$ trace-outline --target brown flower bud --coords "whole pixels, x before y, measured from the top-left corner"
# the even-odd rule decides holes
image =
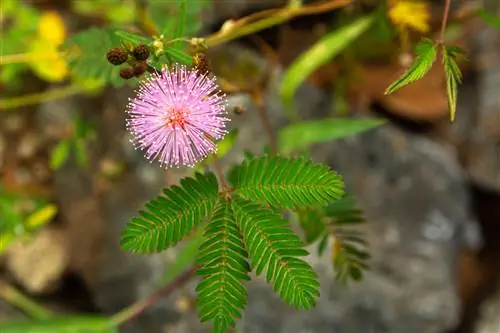
[[[146,73],[147,68],[148,68],[147,64],[143,62],[138,62],[134,67],[134,75],[137,77],[141,76],[145,71]]]
[[[210,63],[208,58],[205,54],[201,53],[198,53],[194,55],[193,60],[194,66],[200,73],[205,74],[210,72],[211,70]]]
[[[128,57],[128,54],[126,50],[120,47],[114,47],[110,49],[109,49],[106,55],[107,60],[112,64],[114,65],[118,65],[122,64],[127,61]]]
[[[125,67],[120,70],[120,77],[124,79],[129,79],[133,77],[134,75],[134,68],[130,67]]]
[[[133,51],[134,58],[139,61],[142,61],[147,60],[150,54],[149,49],[146,45],[142,44],[141,44],[137,46],[136,46]]]

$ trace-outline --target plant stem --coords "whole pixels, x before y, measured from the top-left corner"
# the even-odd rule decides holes
[[[223,189],[225,189],[229,188],[225,180],[223,170],[221,165],[220,160],[217,154],[215,153],[213,154],[214,160],[214,165],[217,176],[218,177],[220,182]]]
[[[5,110],[36,104],[48,101],[57,99],[64,98],[74,95],[87,91],[87,89],[80,84],[73,84],[62,88],[54,89],[38,93],[16,97],[0,99],[0,111]]]
[[[3,299],[10,304],[18,308],[24,312],[31,317],[37,319],[47,319],[53,317],[51,312],[27,297],[13,287],[4,282],[0,281],[0,298]]]
[[[207,46],[211,47],[232,41],[233,40],[280,24],[299,16],[317,14],[344,7],[352,3],[352,0],[332,0],[325,3],[316,5],[304,6],[297,8],[291,8],[287,7],[282,9],[274,9],[250,15],[234,22],[228,30],[222,30],[212,35],[207,37],[205,41]],[[260,18],[253,22],[248,22],[258,18]]]
[[[157,301],[170,295],[180,287],[189,281],[194,277],[197,267],[193,266],[187,270],[183,273],[179,275],[170,283],[153,294],[147,298],[139,301],[135,303],[116,314],[110,318],[110,322],[113,326],[117,327],[127,322],[132,320],[138,316],[144,311],[154,305]]]
[[[444,12],[441,24],[441,28],[439,37],[438,44],[444,44],[445,32],[448,20],[451,4],[451,0],[445,0],[445,5]]]

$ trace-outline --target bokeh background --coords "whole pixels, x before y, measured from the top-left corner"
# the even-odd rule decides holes
[[[383,92],[413,59],[413,47],[422,34],[434,38],[439,30],[445,1],[426,2],[424,18],[403,12],[398,19],[408,21],[409,31],[405,39],[395,30],[373,29],[311,75],[298,89],[294,105],[303,119],[339,116],[375,116],[387,119],[387,124],[362,134],[311,146],[312,159],[327,163],[342,174],[367,219],[363,229],[370,244],[370,268],[363,280],[344,286],[335,281],[330,255],[318,256],[313,246],[309,260],[320,274],[323,292],[318,306],[310,312],[296,312],[281,301],[261,278],[249,283],[249,306],[236,331],[247,333],[500,333],[500,201],[500,19],[499,1],[452,1],[446,41],[466,49],[468,61],[461,64],[465,82],[460,85],[456,121],[450,124],[442,67],[436,65],[423,79],[391,96]],[[125,106],[134,89],[127,85],[116,87],[73,75],[69,66],[58,50],[73,33],[95,26],[133,27],[141,14],[134,0],[93,1],[89,0],[2,0],[0,10],[0,82],[0,322],[28,318],[11,300],[12,287],[57,314],[113,314],[156,291],[171,275],[171,267],[180,260],[177,247],[158,255],[130,256],[119,248],[119,236],[128,220],[164,187],[177,182],[188,170],[164,170],[134,149],[125,128]],[[236,91],[228,95],[231,106],[239,106],[244,113],[232,115],[232,127],[239,130],[233,147],[222,159],[224,169],[241,160],[246,149],[259,154],[266,143],[265,127],[260,118],[262,109],[266,110],[275,133],[289,122],[278,91],[283,73],[294,60],[323,36],[343,24],[351,12],[373,12],[382,2],[366,0],[329,12],[298,17],[274,27],[208,50],[214,72]],[[177,288],[175,292],[121,327],[120,332],[209,332],[209,325],[200,324],[195,314],[193,281]],[[225,21],[287,4],[281,0],[188,0],[189,14],[187,28],[193,36],[205,36],[218,31]],[[153,21],[161,24],[175,17],[177,1],[144,1]],[[474,11],[483,5],[491,15],[486,23]]]

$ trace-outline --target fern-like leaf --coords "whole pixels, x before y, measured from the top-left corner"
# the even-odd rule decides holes
[[[213,332],[218,333],[224,333],[228,327],[234,327],[236,323],[235,319],[241,317],[241,311],[247,306],[247,291],[242,282],[250,279],[248,275],[250,268],[247,260],[248,256],[237,224],[233,215],[231,203],[221,199],[218,203],[212,218],[206,228],[204,236],[205,240],[200,247],[197,263],[200,267],[197,273],[204,278],[197,287],[197,305],[199,309],[199,316],[202,322],[209,320],[213,320]]]
[[[287,226],[287,222],[280,215],[261,205],[233,195],[233,208],[237,223],[242,231],[244,240],[250,257],[251,263],[257,275],[261,274],[263,270],[267,270],[266,278],[268,282],[272,282],[273,287],[283,300],[296,308],[310,309],[315,305],[316,299],[319,295],[319,285],[316,274],[308,263],[299,257],[309,255],[303,247],[303,243],[297,235]]]
[[[341,176],[331,170],[324,164],[314,164],[309,160],[302,157],[294,158],[263,156],[244,161],[241,166],[237,167],[232,176],[235,193],[244,198],[282,207],[293,208],[327,204],[333,200],[340,198],[344,195],[344,184]]]
[[[125,81],[119,75],[120,67],[111,65],[107,60],[106,55],[107,51],[112,47],[116,46],[120,46],[120,39],[112,29],[96,28],[94,27],[78,33],[74,35],[65,43],[65,47],[69,52],[69,64],[74,75],[86,79],[102,80],[115,86],[123,86],[126,82],[133,84],[139,82],[135,79]]]
[[[122,236],[121,244],[123,248],[132,252],[143,253],[159,252],[167,248],[175,245],[185,237],[202,219],[211,214],[217,200],[218,186],[216,178],[212,172],[204,175],[197,173],[193,179],[189,177],[182,179],[179,186],[174,185],[164,190],[164,193],[145,205],[145,209],[139,212],[139,216],[134,218],[128,223]]]
[[[335,272],[335,278],[342,283],[346,284],[351,279],[357,281],[362,278],[364,270],[368,269],[367,261],[370,257],[369,253],[366,251],[367,243],[362,232],[353,228],[356,226],[365,222],[362,211],[357,208],[355,200],[352,196],[347,196],[328,206],[325,210],[325,215],[330,219],[327,222],[328,235],[324,235],[332,242],[332,256]]]
[[[416,49],[416,53],[417,57],[413,63],[399,79],[393,83],[386,89],[385,94],[390,94],[409,84],[421,79],[431,68],[436,58],[437,52],[436,46],[432,40],[427,38],[423,38],[417,45]]]
[[[458,47],[452,46],[443,46],[442,51],[444,71],[446,80],[446,85],[449,109],[450,109],[450,118],[453,122],[455,117],[456,112],[457,98],[457,85],[462,82],[462,74],[458,65],[457,66],[457,61],[464,59],[464,51]]]

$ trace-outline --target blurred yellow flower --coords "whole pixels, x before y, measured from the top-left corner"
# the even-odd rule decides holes
[[[69,69],[66,60],[62,57],[57,45],[48,42],[42,39],[37,39],[32,42],[30,46],[30,52],[33,56],[33,60],[30,62],[30,66],[35,73],[42,78],[48,81],[55,82],[63,80],[69,74]]]
[[[41,14],[38,29],[38,33],[40,38],[57,45],[61,45],[66,37],[66,28],[64,23],[60,15],[55,11],[46,11]]]
[[[397,0],[389,11],[389,16],[394,25],[402,29],[410,28],[419,32],[424,33],[428,32],[430,28],[429,25],[430,15],[427,3],[423,1],[411,0]]]
[[[55,11],[45,11],[40,16],[38,28],[38,37],[30,43],[30,52],[33,56],[30,62],[30,66],[35,73],[42,78],[48,81],[55,82],[65,79],[69,72],[68,64],[60,52],[59,47],[64,41],[67,35],[65,25],[60,15]]]

